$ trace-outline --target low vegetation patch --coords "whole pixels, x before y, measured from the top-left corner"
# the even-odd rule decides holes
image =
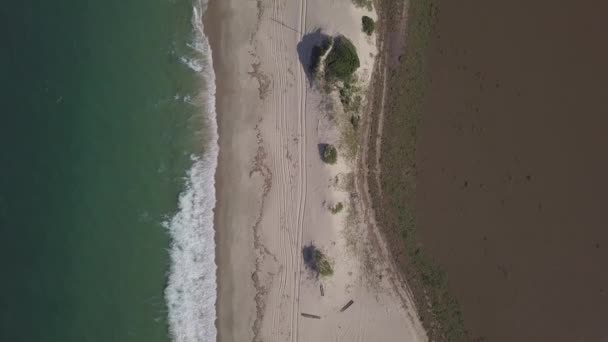
[[[329,276],[333,275],[333,269],[329,261],[325,255],[319,250],[317,249],[314,253],[314,259],[315,267],[318,272],[321,276]]]
[[[360,116],[357,114],[352,114],[350,118],[350,122],[352,126],[355,131],[357,130],[359,126]]]
[[[339,99],[345,114],[339,118],[338,123],[341,135],[340,146],[343,150],[345,156],[349,159],[355,159],[360,145],[358,132],[361,110],[363,106],[363,96],[355,74],[348,81],[336,85],[338,91]]]
[[[334,205],[329,207],[329,210],[333,213],[331,214],[336,214],[341,212],[343,210],[343,206],[342,202],[338,202],[338,203]]]
[[[373,9],[373,5],[372,0],[352,0],[352,1],[356,6],[361,8],[365,8],[369,11],[371,11]]]
[[[324,144],[322,145],[321,146],[321,156],[323,161],[328,164],[335,164],[337,161],[337,152],[336,147],[330,144]]]
[[[363,32],[367,34],[369,37],[374,32],[375,28],[375,23],[373,19],[371,17],[367,16],[363,16],[362,19],[362,28]]]
[[[331,264],[327,257],[314,245],[310,244],[303,248],[303,256],[305,264],[307,267],[318,275],[325,276],[325,277],[333,275],[333,269]]]
[[[346,113],[353,113],[358,114],[361,108],[362,100],[362,96],[358,93],[360,93],[360,88],[355,85],[355,81],[351,78],[351,79],[343,83],[339,89],[339,93],[340,101]]]
[[[340,118],[340,121],[338,122],[340,133],[340,144],[341,150],[346,158],[349,160],[355,160],[359,150],[360,144],[359,137],[357,129],[359,120],[358,114],[352,114],[351,117]]]

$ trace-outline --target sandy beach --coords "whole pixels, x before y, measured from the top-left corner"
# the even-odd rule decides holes
[[[360,176],[360,164],[351,152],[342,129],[347,122],[339,101],[316,87],[307,76],[302,63],[306,64],[310,47],[308,42],[319,28],[328,35],[342,34],[350,38],[356,47],[361,61],[357,76],[364,99],[361,114],[365,118],[367,87],[373,71],[377,41],[361,32],[361,15],[375,17],[375,13],[355,6],[349,0],[255,1],[240,2],[212,0],[204,18],[205,30],[211,42],[217,79],[217,105],[220,139],[220,151],[217,178],[216,236],[219,289],[217,307],[218,341],[426,341],[426,337],[409,294],[394,270],[382,239],[373,223],[373,214],[366,204],[365,179]],[[302,249],[311,243],[327,255],[334,268],[333,276],[318,277],[304,265]],[[318,146],[325,143],[338,145],[338,164],[332,165],[322,163]],[[329,208],[343,202],[345,209],[335,214]],[[351,300],[353,304],[341,313],[341,308]],[[319,318],[304,317],[305,313]]]

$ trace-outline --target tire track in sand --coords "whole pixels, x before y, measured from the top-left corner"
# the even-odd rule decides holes
[[[298,114],[299,124],[299,132],[300,140],[299,149],[300,161],[299,165],[300,169],[300,194],[298,216],[298,226],[296,250],[298,256],[302,248],[303,226],[306,206],[307,192],[307,166],[306,149],[307,145],[306,114],[306,95],[307,91],[306,78],[303,68],[298,68],[299,108]],[[297,341],[299,332],[299,308],[301,267],[303,262],[300,258],[296,258],[296,268],[294,279],[294,283],[295,293],[292,304],[294,320],[292,328],[292,341]],[[301,0],[299,19],[299,26],[298,41],[302,41],[306,26],[307,0]]]
[[[262,130],[276,136],[266,146],[271,152],[269,156],[271,160],[270,166],[275,176],[268,208],[264,211],[270,215],[264,218],[264,239],[276,256],[277,273],[269,273],[269,268],[258,269],[259,276],[264,278],[269,290],[262,294],[269,305],[264,305],[267,310],[259,314],[256,321],[263,327],[263,331],[259,336],[260,340],[277,341],[294,341],[298,340],[301,258],[302,238],[307,196],[306,150],[307,146],[306,127],[306,76],[298,60],[296,45],[302,38],[306,23],[306,0],[294,3],[289,0],[272,0],[265,4],[268,11],[264,21],[270,25],[261,24],[268,29],[266,51],[256,51],[274,65],[272,90],[264,106],[269,109],[270,119]],[[283,24],[290,21],[299,21],[299,32]]]
[[[287,210],[286,205],[286,197],[284,185],[289,178],[289,171],[282,158],[282,144],[285,140],[285,132],[287,131],[285,113],[286,103],[284,94],[280,91],[285,88],[285,80],[282,73],[277,73],[276,77],[277,81],[273,98],[275,107],[275,131],[277,132],[279,144],[274,144],[274,157],[277,162],[273,164],[278,166],[280,176],[277,180],[278,183],[277,192],[278,199],[277,204],[279,207],[277,211],[278,235],[279,241],[277,245],[281,264],[278,276],[278,289],[277,297],[280,302],[288,285],[283,266],[288,253],[287,247],[289,242],[288,232],[283,229],[288,223],[284,214]],[[278,332],[271,335],[274,342],[281,338],[280,330],[282,317],[280,315],[278,310],[272,310],[271,332]],[[272,53],[273,61],[275,65],[280,65],[281,59],[281,48],[277,39],[270,39],[270,50]],[[282,14],[276,0],[272,2],[272,9],[271,18],[277,18],[282,22]],[[280,32],[275,25],[271,25],[272,38],[279,38]]]
[[[272,59],[277,68],[276,77],[277,81],[273,98],[274,128],[278,138],[278,143],[274,144],[273,153],[274,164],[279,175],[277,180],[276,205],[275,217],[271,224],[275,229],[271,234],[279,239],[274,244],[279,251],[280,265],[278,288],[270,300],[278,302],[271,314],[270,329],[272,341],[283,341],[294,338],[294,321],[297,317],[293,310],[293,304],[297,295],[296,286],[288,272],[296,269],[299,255],[299,241],[301,222],[301,209],[295,210],[295,203],[299,204],[302,191],[300,183],[301,175],[301,152],[299,157],[300,167],[295,162],[292,166],[292,158],[290,154],[291,134],[297,130],[301,131],[299,120],[288,116],[295,103],[299,102],[301,96],[293,97],[289,89],[289,79],[290,69],[288,65],[292,55],[288,48],[293,39],[293,32],[286,31],[284,26],[276,25],[271,25],[271,34],[269,42]],[[272,20],[281,23],[285,22],[284,18],[286,6],[285,0],[274,0],[272,4]],[[281,307],[289,311],[289,317],[281,316]],[[297,136],[293,141],[299,142]],[[282,267],[288,264],[292,267]],[[297,117],[301,117],[300,110]],[[301,136],[301,132],[296,133]]]

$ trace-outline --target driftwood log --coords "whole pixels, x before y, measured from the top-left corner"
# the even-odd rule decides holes
[[[321,317],[317,315],[314,315],[305,313],[301,313],[302,316],[308,318],[320,319]]]
[[[344,305],[340,311],[341,312],[343,312],[349,308],[354,302],[355,301],[351,300],[345,305]]]

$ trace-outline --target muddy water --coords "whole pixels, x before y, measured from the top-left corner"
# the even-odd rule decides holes
[[[585,1],[506,1],[466,0],[441,2],[437,31],[430,48],[431,84],[419,133],[418,158],[418,225],[424,247],[448,273],[451,288],[461,303],[466,325],[474,337],[492,341],[608,341],[608,27],[606,3]]]

